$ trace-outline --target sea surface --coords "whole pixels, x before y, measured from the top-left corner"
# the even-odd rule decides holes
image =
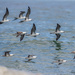
[[[23,70],[28,71],[34,73],[41,73],[44,75],[75,75],[75,59],[73,59],[74,56],[75,55],[70,52],[75,51],[75,37],[72,36],[75,36],[75,1],[71,1],[61,0],[57,1],[45,0],[1,0],[0,3],[0,21],[1,21],[6,10],[6,6],[9,10],[9,14],[8,19],[10,19],[10,21],[2,24],[0,24],[0,65],[9,68],[19,70]],[[30,33],[33,25],[34,22],[36,26],[36,32],[40,33],[40,35],[36,37],[26,36],[24,38],[20,43],[20,37],[16,37],[14,34],[18,31],[24,31],[28,33]],[[20,23],[18,22],[22,20],[20,19],[13,21],[15,16],[17,18],[21,10],[27,12],[27,9],[29,5],[31,9],[30,19],[31,17],[32,21]],[[56,36],[55,34],[51,34],[49,33],[54,32],[57,25],[58,22],[61,26],[61,30],[65,31],[66,32],[62,33],[60,38],[56,42]],[[25,62],[28,61],[23,57],[27,57],[30,53],[32,56],[32,54],[37,56],[37,58],[29,62]],[[15,55],[11,57],[2,57],[2,56],[4,53],[4,51],[11,51],[12,55],[13,54]],[[64,63],[60,65],[56,64],[58,63],[53,63],[51,62],[55,61],[59,59],[64,59],[68,61]],[[25,12],[24,16],[26,14]]]

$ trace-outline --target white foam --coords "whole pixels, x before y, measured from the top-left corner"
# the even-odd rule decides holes
[[[16,70],[5,68],[7,67],[0,66],[0,75],[43,75],[39,73],[34,73],[23,71]]]

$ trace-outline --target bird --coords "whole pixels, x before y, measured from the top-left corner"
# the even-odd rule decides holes
[[[28,9],[24,20],[23,20],[18,23],[21,23],[25,21],[29,21],[33,20],[29,18],[29,16],[31,12],[31,9],[28,5]]]
[[[12,51],[5,51],[3,57],[13,56],[15,54],[8,54]]]
[[[36,27],[34,23],[33,22],[32,30],[31,28],[31,33],[26,35],[26,36],[30,36],[37,37],[35,36],[40,35],[40,33],[36,33]]]
[[[6,11],[3,17],[2,21],[0,21],[0,24],[4,24],[2,23],[7,22],[10,20],[8,19],[7,18],[8,14],[9,16],[9,11],[7,7],[6,6]]]
[[[61,64],[68,61],[63,59],[59,59],[53,62],[54,63],[58,63],[59,66]]]
[[[27,32],[17,32],[16,34],[18,35],[16,37],[20,36],[20,41],[22,41],[24,37]]]
[[[60,38],[61,34],[59,34],[65,32],[61,30],[60,32],[60,30],[61,26],[57,23],[57,28],[56,26],[55,32],[49,34],[55,34],[56,36],[56,41]]]
[[[34,59],[38,57],[34,55],[29,55],[26,57],[24,58],[29,60],[27,61],[32,61],[30,60]]]
[[[26,12],[24,11],[20,11],[19,17],[15,17],[15,19],[13,20],[22,19],[26,17],[22,15]]]

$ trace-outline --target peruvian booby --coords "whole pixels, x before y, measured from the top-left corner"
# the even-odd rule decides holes
[[[61,64],[68,61],[63,59],[59,59],[53,62],[54,63],[58,63],[59,66]]]
[[[29,60],[27,61],[29,61],[36,58],[38,56],[33,55],[29,55],[26,57],[24,58]]]
[[[34,23],[33,22],[33,26],[31,30],[31,33],[26,35],[26,36],[30,36],[37,37],[35,36],[40,35],[40,33],[36,33],[36,27]]]
[[[20,36],[20,41],[22,41],[24,37],[27,32],[17,32],[16,34],[18,35],[16,37]]]
[[[22,15],[26,12],[24,11],[20,11],[19,17],[15,17],[14,21],[15,20],[20,19],[24,19],[26,17]]]
[[[61,34],[59,34],[64,32],[65,31],[60,31],[61,26],[57,23],[57,26],[55,32],[49,34],[55,34],[56,36],[56,41],[60,38]]]
[[[8,14],[9,16],[9,11],[7,7],[6,10],[6,11],[3,17],[2,21],[0,21],[0,24],[5,23],[3,22],[8,22],[9,20],[7,18]]]
[[[28,9],[24,20],[20,21],[19,23],[26,21],[30,21],[33,20],[29,18],[29,16],[31,12],[31,10],[29,6],[28,5]]]
[[[15,54],[10,54],[11,51],[5,51],[3,56],[5,57],[12,56]]]

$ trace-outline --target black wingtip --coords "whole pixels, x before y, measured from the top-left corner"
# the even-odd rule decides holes
[[[61,27],[60,24],[56,23],[58,24],[56,25]]]
[[[6,9],[8,9],[7,6]]]
[[[3,24],[3,22],[0,22],[0,24]]]
[[[27,7],[30,8],[30,6]]]
[[[57,25],[59,25],[58,22]]]
[[[60,38],[61,34],[56,34],[56,41]]]
[[[35,23],[32,24],[35,26]]]
[[[19,12],[25,13],[25,11],[21,11]]]
[[[8,8],[6,7],[7,12],[8,10]]]

